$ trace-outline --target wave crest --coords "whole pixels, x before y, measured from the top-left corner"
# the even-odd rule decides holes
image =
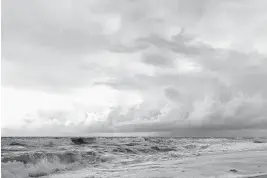
[[[40,152],[26,153],[14,154],[14,155],[2,158],[2,177],[7,178],[17,177],[18,175],[22,178],[30,177],[38,177],[47,175],[59,172],[63,170],[71,170],[75,168],[88,166],[93,165],[99,163],[108,161],[106,157],[103,157],[93,150],[81,151],[69,150],[71,151],[63,151],[54,153],[52,152]]]

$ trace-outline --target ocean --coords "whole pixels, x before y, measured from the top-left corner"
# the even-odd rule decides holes
[[[252,138],[167,138],[145,137],[117,137],[113,138],[107,137],[83,138],[81,139],[84,143],[80,144],[79,140],[68,137],[2,137],[1,142],[1,160],[2,178],[18,178],[37,177],[52,178],[65,177],[63,178],[72,177],[90,178],[103,177],[134,177],[135,170],[145,169],[156,170],[162,166],[162,162],[177,160],[181,160],[192,157],[200,157],[204,155],[238,151],[267,149],[267,143],[263,143]],[[131,175],[126,173],[131,171]]]

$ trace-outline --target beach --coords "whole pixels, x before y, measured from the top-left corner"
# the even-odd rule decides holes
[[[51,176],[51,178],[69,178],[73,177],[80,178],[91,177],[89,178],[98,177],[123,177],[132,178],[136,177],[145,178],[202,178],[267,178],[267,150],[262,151],[245,151],[230,153],[219,154],[219,155],[214,154],[203,156],[194,157],[183,160],[168,161],[162,162],[152,163],[136,164],[126,167],[118,169],[95,169],[87,170],[89,169],[80,170],[75,172],[58,175]],[[236,172],[230,170],[236,170]]]
[[[253,138],[159,138],[130,137],[108,138],[104,137],[73,139],[67,137],[57,138],[51,138],[47,137],[41,138],[24,138],[12,137],[10,138],[2,138],[2,152],[1,169],[3,178],[26,178],[31,177],[54,178],[109,178],[111,177],[124,178],[183,178],[264,178],[267,174],[267,143],[263,140],[257,140]]]

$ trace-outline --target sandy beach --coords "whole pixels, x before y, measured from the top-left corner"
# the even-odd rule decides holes
[[[267,178],[267,174],[262,174],[264,175],[258,175],[247,177],[250,178]]]
[[[52,138],[48,137],[40,138],[18,138],[2,138],[1,142],[2,158],[1,169],[3,178],[27,178],[32,177],[55,178],[133,178],[238,178],[246,178],[250,177],[259,178],[264,178],[267,174],[267,144],[264,139],[260,140],[240,138],[159,138],[128,137],[114,138],[103,137],[93,138],[80,138],[85,144],[80,144],[77,139],[65,137],[59,138]]]
[[[189,158],[182,160],[167,161],[163,162],[151,163],[137,164],[118,169],[92,169],[90,170],[86,169],[77,171],[70,174],[53,175],[49,178],[69,178],[74,177],[78,178],[115,177],[123,177],[132,178],[136,177],[145,178],[267,178],[267,150],[262,151],[245,151],[230,153],[224,153],[216,155],[214,154]]]

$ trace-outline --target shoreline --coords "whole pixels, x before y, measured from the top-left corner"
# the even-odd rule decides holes
[[[263,173],[265,174],[252,175],[244,177],[242,178],[267,178],[267,173]]]
[[[148,163],[129,165],[114,169],[100,168],[87,168],[79,170],[72,172],[55,175],[48,176],[47,178],[71,178],[75,177],[77,178],[92,177],[96,178],[113,177],[122,177],[133,178],[137,177],[144,178],[197,178],[256,178],[267,178],[267,150],[263,150],[253,151],[242,151],[226,153],[213,154],[193,157],[189,157],[181,160],[175,160],[156,162],[146,162]],[[235,171],[230,170],[237,170]]]
[[[267,178],[267,174],[263,175],[256,176],[248,177],[246,178]]]

